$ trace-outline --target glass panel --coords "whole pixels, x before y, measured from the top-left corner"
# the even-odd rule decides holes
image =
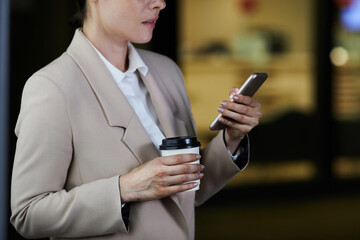
[[[261,103],[263,115],[261,125],[254,129],[250,135],[252,144],[252,159],[251,168],[246,174],[247,178],[246,184],[255,183],[308,180],[313,178],[317,172],[312,160],[311,142],[308,138],[312,124],[312,115],[315,110],[314,82],[313,65],[315,60],[312,54],[313,36],[313,18],[314,8],[312,0],[196,0],[182,0],[180,4],[180,51],[179,56],[180,64],[185,76],[186,84],[191,101],[195,120],[197,124],[199,136],[204,146],[216,133],[208,130],[210,124],[217,114],[216,109],[221,101],[227,98],[230,88],[234,86],[240,86],[252,72],[267,72],[270,76],[255,96]],[[265,169],[272,168],[272,164],[281,165],[282,170],[268,175]],[[236,185],[241,182],[235,178],[231,184]],[[282,144],[282,151],[273,151],[279,148],[278,143]],[[302,142],[304,147],[299,147]]]
[[[354,0],[352,1],[335,1],[338,5],[338,15],[334,29],[334,34],[335,44],[330,54],[331,60],[334,66],[334,100],[333,111],[338,129],[338,141],[339,147],[338,156],[334,163],[333,167],[335,175],[340,178],[349,178],[360,177],[360,150],[359,146],[360,122],[360,0]]]

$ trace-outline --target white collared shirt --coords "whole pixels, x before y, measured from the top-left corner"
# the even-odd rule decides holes
[[[150,98],[149,93],[137,71],[138,70],[144,77],[148,72],[148,68],[143,61],[133,45],[129,41],[128,46],[128,50],[129,66],[126,72],[123,72],[110,63],[89,41],[91,45],[95,50],[113,77],[118,86],[135,112],[144,128],[158,151],[162,141],[165,138],[160,128],[160,124],[154,107]],[[226,147],[233,160],[236,161],[240,153],[240,147],[237,151],[234,156],[232,154],[227,147]],[[225,138],[224,140],[226,146]]]
[[[135,112],[144,128],[157,149],[161,143],[162,139],[165,138],[160,128],[160,124],[154,107],[147,89],[137,71],[138,70],[144,77],[148,72],[148,68],[143,61],[132,44],[129,41],[128,46],[128,52],[129,66],[126,72],[123,72],[113,65],[92,45],[107,68],[113,77],[118,86]]]

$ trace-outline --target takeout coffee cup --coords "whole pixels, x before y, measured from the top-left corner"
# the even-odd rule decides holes
[[[184,136],[179,137],[167,138],[166,138],[162,140],[162,144],[159,147],[161,155],[162,156],[168,156],[180,154],[186,154],[190,153],[199,154],[200,152],[200,148],[201,144],[200,143],[197,139],[196,137]],[[196,182],[199,184],[197,186],[187,191],[194,191],[199,189],[200,184],[200,180],[190,181],[192,182]],[[199,164],[200,162],[199,160],[191,162],[186,164]]]

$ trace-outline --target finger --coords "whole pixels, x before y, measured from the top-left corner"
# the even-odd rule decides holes
[[[237,87],[234,87],[230,90],[229,94],[229,98],[232,99],[235,94],[236,94],[239,89]]]
[[[238,95],[234,95],[233,98],[234,102],[242,104],[249,106],[253,108],[260,109],[261,105],[256,99],[248,96],[240,95],[242,94],[236,94]]]
[[[223,109],[227,109],[236,113],[248,116],[249,117],[261,118],[261,113],[259,109],[250,107],[246,105],[241,104],[229,101],[224,101],[220,103],[221,105],[221,106],[218,110],[221,114],[223,110]]]
[[[222,124],[230,128],[236,129],[240,131],[241,133],[246,134],[250,132],[256,125],[252,125],[242,124],[238,122],[233,121],[233,120],[221,117],[219,120]]]
[[[189,174],[193,173],[197,173],[201,172],[204,168],[204,166],[200,164],[179,164],[181,165],[176,165],[167,167],[167,175],[173,176],[176,175]]]
[[[201,156],[198,154],[177,154],[179,155],[175,155],[163,157],[159,158],[161,159],[162,164],[169,166],[177,165],[187,163],[193,162],[199,160],[200,160]]]
[[[219,112],[221,113],[223,117],[219,119],[221,123],[226,124],[224,125],[231,126],[227,124],[228,120],[231,124],[232,127],[235,124],[248,125],[251,127],[253,127],[259,124],[259,118],[257,117],[251,117],[241,114],[225,109],[221,109]]]
[[[194,182],[190,182],[192,183],[181,184],[169,186],[164,188],[164,192],[163,194],[167,196],[170,195],[177,193],[182,192],[189,190],[198,186],[198,183]]]
[[[262,113],[258,112],[254,113],[255,116],[249,116],[245,115],[250,113],[247,112],[251,110],[244,110],[245,112],[244,114],[230,110],[227,109],[222,107],[218,107],[218,112],[222,114],[223,117],[229,118],[237,122],[242,124],[253,125],[251,126],[258,125],[261,114]]]
[[[202,173],[194,173],[190,174],[184,174],[173,176],[169,176],[165,178],[167,185],[174,185],[183,184],[192,181],[199,180],[205,175]]]

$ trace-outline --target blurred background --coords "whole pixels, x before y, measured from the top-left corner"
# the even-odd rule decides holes
[[[262,104],[263,117],[259,126],[250,133],[251,145],[251,162],[245,171],[237,175],[227,186],[204,205],[196,209],[196,239],[332,239],[341,240],[360,239],[360,4],[360,0],[167,0],[167,7],[161,14],[151,43],[138,47],[146,48],[169,56],[178,63],[183,72],[201,142],[203,146],[217,133],[208,131],[209,125],[217,114],[216,110],[221,100],[226,99],[230,88],[241,85],[252,72],[267,72],[270,76],[255,96]],[[0,6],[0,223],[0,239],[22,239],[10,225],[9,193],[11,172],[16,141],[14,128],[19,110],[22,89],[26,80],[36,71],[66,51],[75,30],[67,23],[77,10],[73,0],[0,0]]]

